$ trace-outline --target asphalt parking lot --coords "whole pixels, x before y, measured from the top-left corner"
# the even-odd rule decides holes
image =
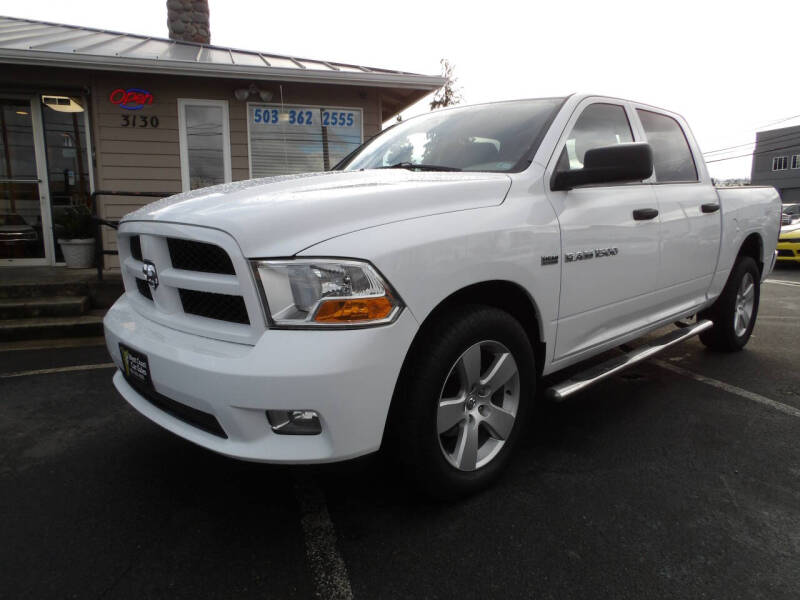
[[[430,502],[405,485],[379,456],[323,467],[279,467],[239,462],[220,457],[171,435],[140,416],[114,392],[104,347],[52,348],[0,353],[0,597],[15,598],[323,598],[798,598],[800,586],[800,268],[778,268],[763,286],[758,324],[746,351],[732,355],[711,354],[695,339],[567,401],[545,406],[507,473],[490,491],[448,506]]]

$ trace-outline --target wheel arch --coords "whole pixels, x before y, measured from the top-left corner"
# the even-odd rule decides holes
[[[544,340],[540,311],[533,297],[520,284],[506,280],[489,280],[468,285],[452,293],[440,301],[424,318],[407,351],[395,385],[395,389],[387,417],[384,433],[384,441],[398,404],[396,400],[400,386],[406,374],[409,362],[429,328],[447,311],[459,306],[470,305],[483,305],[490,306],[506,311],[520,322],[531,344],[535,359],[536,376],[541,375],[546,353],[546,344]]]
[[[757,232],[753,232],[746,237],[741,244],[736,258],[738,259],[743,256],[750,256],[755,260],[759,269],[759,275],[763,274],[764,264],[764,243],[761,235]]]
[[[452,293],[437,304],[424,319],[410,347],[408,354],[414,349],[414,342],[421,338],[425,330],[446,311],[456,306],[475,304],[495,307],[511,314],[523,327],[534,351],[537,371],[541,372],[546,349],[542,331],[541,314],[535,300],[526,289],[516,282],[505,280],[489,280],[468,285]]]

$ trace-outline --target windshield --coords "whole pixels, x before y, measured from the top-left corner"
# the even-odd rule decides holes
[[[506,172],[519,171],[527,166],[548,124],[563,102],[562,97],[505,102],[437,111],[402,122],[385,131],[363,146],[339,165],[338,169],[355,170],[396,167],[413,169],[429,167],[436,170],[452,170]]]

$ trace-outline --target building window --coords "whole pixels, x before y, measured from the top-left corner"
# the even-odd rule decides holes
[[[351,152],[360,146],[363,140],[363,119],[362,110],[358,108],[324,107],[315,106],[248,103],[248,132],[250,171],[250,178],[296,173],[326,171],[330,169]]]
[[[228,101],[183,99],[178,99],[178,115],[182,185],[183,192],[191,190],[232,181],[231,167]]]
[[[792,156],[791,167],[793,169],[800,169],[800,155],[794,155]]]
[[[774,157],[772,163],[772,171],[785,170],[788,168],[788,157],[784,156],[779,157]]]

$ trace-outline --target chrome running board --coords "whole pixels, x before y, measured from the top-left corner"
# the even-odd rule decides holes
[[[570,378],[547,389],[546,394],[549,399],[556,401],[562,401],[571,395],[580,391],[610,376],[620,372],[631,366],[649,358],[665,349],[696,335],[712,327],[714,322],[708,320],[703,320],[693,325],[676,330],[644,346],[638,348],[581,372]]]

